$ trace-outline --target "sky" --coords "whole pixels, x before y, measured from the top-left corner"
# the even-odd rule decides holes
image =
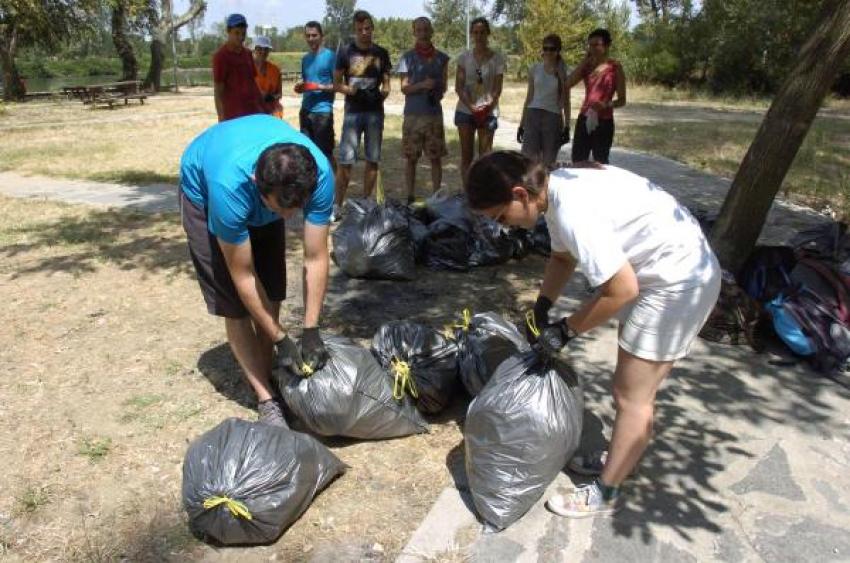
[[[244,14],[248,22],[249,35],[255,25],[274,26],[281,30],[313,20],[321,21],[325,11],[325,2],[321,0],[207,0],[208,9],[204,19],[204,26],[208,28],[215,22],[222,21],[228,14],[236,12]],[[374,17],[400,17],[411,18],[426,14],[423,0],[357,0],[356,7],[370,12]],[[175,0],[179,14],[189,5],[188,0]]]

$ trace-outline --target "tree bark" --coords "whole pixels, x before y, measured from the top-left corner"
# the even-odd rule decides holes
[[[15,58],[17,47],[17,32],[13,24],[7,24],[3,29],[0,35],[0,67],[2,67],[3,83],[3,97],[4,101],[23,101],[25,98],[25,89],[15,63]]]
[[[164,48],[170,38],[171,34],[199,16],[206,8],[206,0],[192,0],[191,4],[185,13],[179,16],[174,16],[172,29],[172,15],[173,5],[171,0],[161,0],[161,9],[158,15],[151,15],[151,31],[152,40],[150,48],[151,54],[151,64],[144,82],[146,87],[151,87],[156,91],[160,91],[161,85],[161,76],[164,59]]]
[[[117,2],[112,10],[111,19],[111,34],[114,45],[122,63],[122,76],[121,80],[125,81],[130,80],[136,80],[138,75],[138,63],[131,44],[126,35],[127,20],[126,19],[126,5],[122,2]]]
[[[712,245],[723,267],[734,273],[738,272],[755,245],[775,197],[821,105],[843,62],[850,54],[850,0],[833,0],[825,2],[819,21],[807,43],[803,46],[796,64],[777,94],[739,168],[711,234]]]

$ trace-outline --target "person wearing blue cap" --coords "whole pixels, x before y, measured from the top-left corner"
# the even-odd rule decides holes
[[[235,13],[229,15],[226,20],[228,40],[215,53],[212,60],[215,104],[219,122],[237,117],[264,112],[262,96],[255,80],[256,68],[250,51],[243,46],[246,37],[247,21],[242,14]]]

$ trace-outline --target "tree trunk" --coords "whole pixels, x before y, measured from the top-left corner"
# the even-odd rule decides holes
[[[119,2],[113,7],[111,21],[111,32],[113,43],[120,58],[122,63],[122,76],[121,80],[125,81],[130,80],[136,80],[138,75],[138,63],[133,50],[132,46],[126,36],[126,6],[123,2]]]
[[[172,16],[173,5],[171,0],[160,0],[161,10],[158,16],[155,11],[151,17],[151,31],[152,40],[150,49],[151,53],[151,64],[144,82],[145,87],[153,87],[155,91],[160,91],[161,85],[161,76],[164,59],[164,48],[173,33],[191,21],[206,10],[206,0],[191,0],[191,4],[185,13],[180,16]]]
[[[164,59],[164,46],[165,40],[157,34],[152,37],[150,48],[151,60],[148,72],[144,82],[145,87],[150,88],[157,92],[161,90],[161,76]]]
[[[13,25],[7,25],[0,37],[0,67],[2,67],[3,83],[3,97],[4,101],[23,101],[25,98],[25,89],[15,63],[15,59],[17,44],[17,33]]]
[[[832,0],[825,3],[819,21],[807,43],[803,46],[796,64],[777,94],[736,174],[711,234],[712,245],[723,267],[734,273],[738,272],[755,245],[774,199],[821,105],[843,62],[850,54],[850,0]]]

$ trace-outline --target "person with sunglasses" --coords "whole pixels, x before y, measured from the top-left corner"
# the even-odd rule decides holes
[[[574,473],[597,477],[595,481],[549,498],[546,507],[558,515],[575,518],[610,515],[622,505],[620,486],[635,468],[651,439],[656,393],[677,360],[685,357],[717,301],[721,284],[721,268],[697,220],[675,198],[645,178],[617,167],[585,162],[550,172],[547,167],[515,151],[496,151],[476,161],[470,169],[466,187],[468,207],[505,225],[533,228],[541,215],[545,218],[551,238],[551,255],[546,265],[537,302],[527,315],[527,338],[542,354],[568,354],[583,334],[615,318],[619,322],[618,347],[613,378],[613,399],[616,412],[608,451],[579,454],[567,466]],[[550,321],[549,313],[578,266],[594,290],[570,315]]]
[[[477,17],[470,22],[470,34],[474,44],[473,48],[460,54],[457,60],[455,90],[458,96],[454,122],[458,129],[461,151],[461,175],[465,184],[467,171],[472,162],[476,131],[478,135],[478,156],[485,154],[492,150],[493,138],[498,125],[498,102],[502,92],[503,78],[506,68],[506,59],[502,53],[489,47],[490,25],[485,17]]]
[[[543,61],[533,65],[529,70],[527,95],[524,103],[521,121],[517,131],[517,142],[521,144],[523,154],[540,161],[550,167],[556,162],[560,146],[569,142],[569,90],[566,86],[567,71],[560,54],[562,46],[561,38],[555,34],[549,34],[543,39],[542,54]]]
[[[588,50],[585,58],[567,79],[567,89],[583,80],[585,88],[585,97],[575,127],[571,156],[573,162],[587,161],[592,153],[594,162],[608,164],[614,133],[614,108],[626,106],[626,78],[621,64],[608,56],[612,40],[609,31],[605,29],[597,29],[588,34]]]

